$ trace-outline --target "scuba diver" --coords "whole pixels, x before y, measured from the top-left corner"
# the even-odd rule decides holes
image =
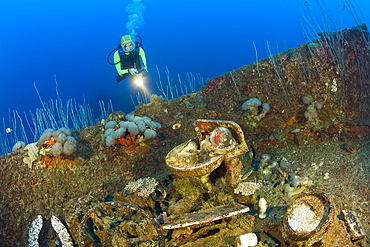
[[[141,78],[147,70],[145,53],[141,43],[141,38],[138,36],[136,36],[140,38],[140,42],[135,42],[133,35],[126,35],[121,38],[121,42],[119,46],[115,49],[114,58],[114,64],[116,68],[118,74],[116,79],[117,83],[123,80],[131,74],[135,78]]]

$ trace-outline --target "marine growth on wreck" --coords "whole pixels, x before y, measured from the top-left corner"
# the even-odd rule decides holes
[[[138,106],[133,113],[114,112],[95,125],[80,129],[47,130],[37,143],[18,147],[13,152],[0,157],[0,182],[2,190],[0,194],[0,246],[154,246],[245,246],[248,241],[256,246],[368,246],[370,213],[367,200],[369,193],[369,122],[370,74],[369,33],[365,24],[333,33],[324,33],[316,40],[208,80],[201,90],[170,100],[153,95],[149,103]]]

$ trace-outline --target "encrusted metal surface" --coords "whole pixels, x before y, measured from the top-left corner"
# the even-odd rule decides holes
[[[282,236],[288,241],[292,243],[304,241],[308,244],[313,244],[321,239],[326,231],[331,227],[335,218],[335,207],[334,205],[327,195],[321,192],[314,192],[305,194],[296,199],[292,205],[288,208],[282,228]]]
[[[183,177],[202,176],[210,173],[215,169],[219,167],[222,161],[226,161],[231,158],[236,157],[248,151],[243,132],[239,125],[232,121],[218,120],[213,120],[197,119],[195,131],[197,135],[197,141],[190,140],[173,148],[166,156],[166,163],[169,170],[176,175]],[[211,133],[218,127],[223,127],[229,130],[232,136],[229,146],[218,146],[212,143],[210,140]]]
[[[172,217],[167,218],[166,223],[162,225],[162,229],[166,230],[186,227],[214,221],[225,218],[234,216],[243,213],[248,212],[250,209],[247,207],[240,204],[235,204],[237,205],[232,205],[215,207],[208,209],[192,213],[186,214],[182,216],[171,218]]]

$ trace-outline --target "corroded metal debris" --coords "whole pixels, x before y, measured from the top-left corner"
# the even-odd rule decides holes
[[[233,159],[249,150],[245,140],[243,132],[240,126],[236,123],[232,121],[220,120],[214,120],[198,119],[196,122],[196,126],[195,130],[197,135],[196,139],[188,141],[172,149],[166,156],[166,163],[169,170],[176,175],[182,177],[204,176],[210,173],[221,165],[222,162],[229,163],[228,166],[235,166],[228,161]],[[242,176],[239,173],[236,177]]]
[[[347,229],[349,232],[352,240],[358,240],[362,239],[366,235],[362,226],[355,212],[350,211],[346,210],[342,210],[341,213],[341,214],[343,217],[346,224]]]
[[[326,194],[319,192],[314,192],[305,194],[296,199],[292,205],[288,209],[282,227],[281,232],[284,239],[293,245],[301,242],[305,242],[305,246],[309,246],[321,240],[321,239],[333,224],[335,217],[335,206]]]
[[[240,204],[235,205],[221,206],[215,207],[208,209],[191,213],[181,216],[172,218],[170,217],[167,218],[167,222],[163,225],[162,224],[162,229],[166,230],[186,227],[210,222],[225,218],[231,217],[243,213],[248,212],[250,209],[247,207]]]

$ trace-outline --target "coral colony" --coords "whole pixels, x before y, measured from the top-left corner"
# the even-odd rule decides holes
[[[39,139],[36,143],[31,143],[24,147],[24,150],[27,151],[27,156],[23,157],[23,161],[28,165],[29,169],[33,167],[33,163],[39,158],[39,155],[46,156],[55,157],[59,157],[63,155],[72,155],[77,149],[77,143],[76,139],[72,136],[72,132],[67,128],[61,128],[57,130],[46,129]],[[14,146],[12,150],[19,151],[23,145],[21,142],[17,142]]]
[[[139,142],[143,140],[142,138],[149,139],[156,138],[157,134],[155,130],[161,128],[161,124],[157,122],[153,121],[148,117],[143,117],[135,116],[131,114],[127,114],[126,117],[127,121],[123,121],[117,122],[113,120],[106,123],[105,126],[105,130],[104,134],[105,138],[105,142],[107,146],[111,146],[116,144],[120,144],[130,148],[134,148]]]

